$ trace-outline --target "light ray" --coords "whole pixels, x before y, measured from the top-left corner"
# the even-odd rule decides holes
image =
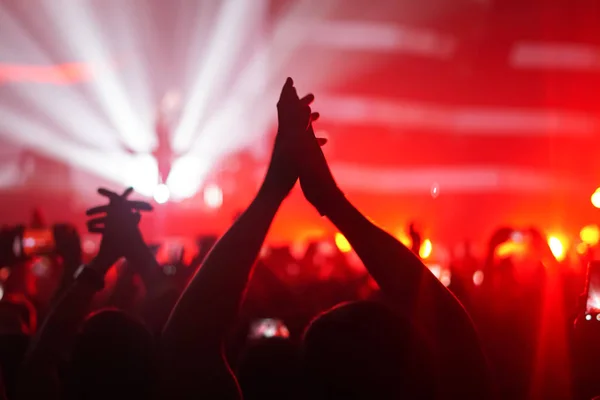
[[[108,62],[113,61],[93,15],[83,2],[69,2],[59,7],[54,2],[50,3],[43,2],[45,9],[55,22],[62,40],[71,50],[74,54],[78,55],[95,66],[96,73],[103,78],[92,82],[92,86],[102,106],[127,146],[134,151],[143,153],[152,151],[152,133],[141,122],[135,112],[117,75],[112,67]]]
[[[253,29],[252,24],[247,21],[253,21],[253,16],[257,11],[257,0],[225,0],[222,4],[216,25],[210,41],[210,46],[203,58],[201,70],[191,91],[191,96],[186,103],[182,118],[174,136],[173,145],[176,152],[182,153],[188,149],[209,102],[219,91],[223,90],[225,84],[235,65],[234,61],[242,48],[248,29]]]

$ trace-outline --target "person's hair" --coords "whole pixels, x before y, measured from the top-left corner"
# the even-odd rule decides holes
[[[300,391],[300,375],[298,346],[288,339],[280,338],[265,338],[250,342],[242,354],[236,373],[245,400],[283,399],[302,398]]]
[[[320,315],[311,322],[304,335],[302,353],[303,372],[311,398],[378,399],[413,398],[426,399],[434,397],[436,390],[435,367],[430,356],[430,347],[423,335],[412,322],[395,314],[391,310],[379,303],[362,301],[341,304]]]
[[[155,381],[155,347],[152,335],[142,322],[121,311],[112,309],[106,309],[90,315],[86,320],[76,340],[66,378],[68,398],[72,399],[119,398],[147,398],[151,397]]]

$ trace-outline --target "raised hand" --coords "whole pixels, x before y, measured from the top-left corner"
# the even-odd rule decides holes
[[[324,155],[320,147],[325,144],[325,140],[316,137],[311,123],[307,131],[302,134],[302,138],[299,149],[300,153],[298,162],[301,167],[300,174],[300,184],[305,197],[322,215],[326,215],[330,207],[334,206],[334,202],[341,197],[343,197],[343,194],[336,184]]]
[[[102,264],[109,267],[113,264],[120,258],[128,255],[128,250],[132,248],[132,244],[136,244],[143,240],[140,232],[138,228],[138,224],[141,218],[140,211],[152,211],[152,206],[146,202],[126,200],[133,190],[132,188],[126,189],[122,195],[121,195],[102,188],[98,189],[99,194],[109,199],[109,204],[92,208],[86,211],[86,215],[91,216],[102,214],[106,215],[90,219],[87,223],[89,233],[98,233],[102,234],[102,238],[97,258],[101,260]]]
[[[278,130],[271,159],[263,185],[261,190],[277,196],[281,199],[288,195],[298,179],[299,169],[295,156],[301,134],[306,131],[312,119],[318,119],[318,113],[311,114],[310,105],[315,98],[311,94],[299,100],[292,78],[288,78],[284,85],[277,105],[278,115]]]

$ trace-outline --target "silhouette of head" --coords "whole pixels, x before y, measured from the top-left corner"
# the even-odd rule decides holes
[[[153,337],[143,324],[123,312],[116,310],[102,310],[88,317],[76,341],[67,378],[67,390],[71,399],[112,399],[147,398],[151,397],[155,369]]]
[[[298,347],[288,339],[280,338],[261,339],[251,342],[242,355],[237,371],[238,380],[245,400],[288,399],[302,398],[300,391],[300,375]]]
[[[303,371],[311,398],[330,399],[388,399],[433,398],[435,391],[435,381],[427,344],[422,335],[411,322],[398,316],[381,304],[373,302],[354,302],[341,304],[322,314],[312,321],[305,333],[302,352]]]

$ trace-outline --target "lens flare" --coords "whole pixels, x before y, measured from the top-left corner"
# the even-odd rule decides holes
[[[552,253],[557,260],[558,261],[563,261],[566,257],[566,247],[564,243],[557,237],[555,236],[549,236],[548,239],[548,246],[549,246]]]
[[[419,251],[419,254],[422,259],[426,259],[430,257],[432,252],[432,243],[429,239],[425,239],[422,244]]]
[[[335,241],[336,245],[341,252],[346,253],[351,251],[351,246],[350,244],[344,236],[340,233],[336,233],[335,237]]]
[[[159,204],[163,204],[165,203],[169,200],[170,196],[170,192],[168,187],[164,184],[158,184],[155,189],[153,196],[155,201]]]

